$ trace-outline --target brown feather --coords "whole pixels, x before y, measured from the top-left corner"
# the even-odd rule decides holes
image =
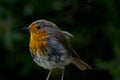
[[[72,63],[78,67],[79,69],[84,71],[84,70],[88,69],[92,70],[92,68],[86,63],[80,59],[78,58],[72,58]]]

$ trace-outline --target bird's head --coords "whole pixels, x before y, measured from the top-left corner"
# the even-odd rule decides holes
[[[39,34],[39,35],[45,32],[48,32],[49,34],[53,34],[60,29],[53,23],[49,21],[45,20],[39,20],[32,22],[29,26],[29,27],[22,28],[28,30],[29,30],[31,34]]]

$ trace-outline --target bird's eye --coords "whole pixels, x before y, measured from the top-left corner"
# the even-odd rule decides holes
[[[37,26],[37,29],[40,29],[41,27],[42,26]]]

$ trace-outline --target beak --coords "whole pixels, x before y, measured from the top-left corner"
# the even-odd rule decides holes
[[[29,27],[25,27],[21,29],[27,30],[31,29]]]

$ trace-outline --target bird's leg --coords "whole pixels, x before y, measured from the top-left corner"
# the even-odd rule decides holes
[[[64,76],[64,69],[62,69],[62,73],[61,80],[63,80]]]
[[[52,70],[52,68],[49,72],[47,77],[46,80],[48,80],[51,74]]]

